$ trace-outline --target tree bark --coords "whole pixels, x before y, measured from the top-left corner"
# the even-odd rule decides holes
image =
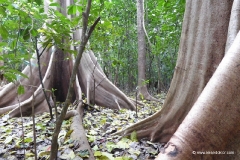
[[[93,77],[95,77],[96,84],[95,103],[98,105],[109,108],[116,109],[125,108],[133,110],[135,109],[135,106],[130,99],[111,82],[110,82],[106,76],[103,72],[94,55],[93,51],[87,51],[83,55],[80,65],[78,68],[77,74],[81,88],[86,96],[89,89],[90,93],[90,97],[86,97],[92,102],[94,97],[91,93],[93,90]],[[25,116],[30,115],[31,107],[31,97],[32,89],[35,93],[36,98],[35,101],[35,113],[41,113],[49,110],[45,106],[46,103],[44,98],[42,92],[39,79],[37,74],[30,75],[30,67],[28,66],[22,71],[30,78],[26,79],[22,78],[19,82],[14,83],[10,83],[0,88],[0,114],[3,114],[14,109],[14,111],[10,112],[10,117],[19,116],[18,104],[16,86],[23,84],[26,93],[22,95],[18,95],[20,101],[23,108],[24,114]],[[40,58],[41,64],[41,70],[43,77],[43,81],[45,88],[45,90],[50,91],[55,88],[55,93],[57,100],[61,101],[65,101],[66,96],[68,88],[68,85],[66,85],[69,81],[70,76],[73,65],[73,60],[71,56],[61,50],[57,49],[55,50],[49,49],[44,52]],[[33,73],[37,73],[38,71],[36,58],[35,54],[31,60]],[[81,35],[79,29],[74,35],[74,39],[79,40]],[[73,93],[72,103],[76,98],[75,92]],[[91,84],[87,87],[87,81]],[[40,45],[39,50],[43,49]],[[30,83],[32,80],[33,84]],[[68,60],[65,58],[68,57]]]
[[[122,131],[118,132],[118,134],[129,135],[132,131],[137,131],[138,137],[141,138],[146,137],[153,141],[166,142],[170,139],[187,114],[218,66],[225,53],[225,47],[228,31],[228,27],[232,4],[233,1],[217,0],[201,0],[197,1],[189,0],[186,3],[186,8],[184,18],[179,50],[179,53],[175,70],[171,85],[161,111],[158,112],[152,116]]]
[[[145,80],[146,82],[146,44],[144,26],[144,0],[137,0],[137,24],[138,50],[138,98],[141,98],[149,100],[157,100],[151,96],[148,91],[147,86]]]
[[[1,69],[0,71],[0,86],[1,88],[4,84],[4,73]],[[0,67],[4,66],[4,61],[2,60],[0,60]],[[3,52],[0,52],[0,56],[4,55],[3,54]],[[0,37],[0,43],[2,40],[1,35]]]
[[[40,58],[41,66],[41,70],[43,77],[43,83],[48,95],[48,99],[51,99],[50,94],[52,89],[56,90],[55,95],[57,100],[62,101],[67,100],[66,105],[76,100],[81,102],[82,96],[82,92],[86,95],[90,104],[94,101],[96,105],[117,109],[125,108],[134,110],[135,106],[132,101],[121,91],[107,79],[96,59],[92,51],[86,49],[79,60],[81,59],[81,63],[74,72],[76,71],[76,82],[75,77],[70,80],[70,76],[72,74],[72,69],[75,62],[75,57],[63,51],[63,50],[53,47],[44,51]],[[28,66],[22,71],[30,78],[26,79],[22,78],[17,83],[10,83],[0,89],[0,114],[4,114],[8,112],[9,117],[20,116],[20,112],[19,107],[21,107],[24,116],[30,116],[32,113],[32,101],[35,108],[35,114],[39,114],[44,112],[49,111],[42,89],[38,75],[38,74],[30,74],[30,66]],[[72,135],[80,144],[85,144],[78,149],[88,149],[90,154],[90,159],[93,159],[93,155],[87,142],[87,139],[83,131],[82,122],[82,106],[79,103],[78,110],[67,113],[67,115],[74,116],[74,120],[72,128],[76,130]],[[32,73],[37,73],[38,69],[36,60],[36,56],[35,54],[31,60]],[[17,87],[19,84],[23,85],[26,93],[22,95],[17,95]],[[75,40],[79,40],[81,36],[81,29],[77,29],[72,38]],[[84,36],[90,36],[96,24],[94,23],[89,29],[87,33],[83,33]],[[65,13],[66,9],[66,3],[71,4],[70,1],[61,1],[61,5],[64,5],[63,10]],[[60,115],[62,119],[65,117],[67,107],[64,108],[64,113]],[[44,6],[47,12],[49,6],[48,1],[46,1]],[[57,144],[53,143],[52,150],[56,150]],[[40,45],[38,46],[39,52],[44,48]],[[57,132],[53,135],[53,139],[57,139]],[[72,85],[69,92],[68,84]],[[59,125],[62,122],[59,122],[56,128],[60,128]],[[80,130],[82,134],[75,134]],[[85,38],[84,45],[88,42]],[[96,81],[96,86],[91,82]],[[34,93],[35,98],[32,97],[32,93]],[[71,96],[66,97],[70,92]],[[55,154],[50,158],[54,159]],[[85,49],[80,47],[82,51]],[[69,60],[65,60],[67,56]],[[92,93],[94,89],[95,94]],[[20,103],[17,102],[19,98]],[[76,83],[72,83],[74,80]]]
[[[229,21],[228,35],[225,49],[225,53],[227,53],[228,50],[232,44],[237,34],[240,29],[240,18],[239,20],[240,12],[240,0],[234,0],[231,12],[230,23]]]
[[[167,159],[176,160],[182,159],[186,160],[195,159],[216,159],[220,160],[233,159],[240,159],[240,146],[236,144],[235,140],[239,143],[240,125],[239,123],[240,119],[240,98],[239,100],[240,92],[240,71],[240,32],[239,32],[233,44],[228,51],[227,55],[224,57],[216,71],[204,89],[191,110],[165,147],[165,149],[158,156],[157,160]],[[211,154],[207,154],[207,150],[213,153]],[[206,152],[206,154],[201,154],[198,152]]]

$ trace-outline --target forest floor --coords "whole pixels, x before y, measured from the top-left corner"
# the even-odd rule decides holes
[[[87,137],[96,159],[101,160],[142,160],[153,159],[158,155],[160,148],[165,144],[153,143],[145,139],[137,139],[136,133],[133,132],[130,137],[113,136],[112,134],[131,125],[144,119],[160,110],[166,95],[164,93],[154,96],[161,101],[160,102],[148,101],[140,101],[145,105],[138,107],[137,116],[135,111],[123,109],[117,111],[96,106],[87,108],[85,110],[83,122]],[[0,160],[18,160],[25,159],[29,160],[34,159],[34,152],[33,145],[34,147],[32,118],[28,117],[7,119],[2,115],[0,118]],[[36,126],[37,156],[39,160],[44,160],[49,158],[52,133],[54,129],[54,122],[50,120],[50,116],[48,112],[40,115],[37,115],[35,120]],[[75,150],[76,147],[74,141],[69,137],[73,130],[70,130],[71,119],[63,121],[62,129],[59,135],[59,151],[58,155],[59,159],[73,160],[81,160],[88,155],[88,152]]]

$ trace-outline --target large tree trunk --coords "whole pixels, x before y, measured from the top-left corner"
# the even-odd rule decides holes
[[[216,71],[206,86],[191,110],[165,147],[164,148],[159,155],[156,160],[169,159],[173,160],[174,159],[216,159],[223,160],[228,159],[235,160],[240,159],[240,137],[239,139],[240,128],[239,121],[240,117],[238,113],[240,112],[239,105],[240,107],[239,94],[240,78],[238,72],[239,72],[240,54],[240,35],[239,31],[240,27],[240,23],[239,18],[240,12],[239,8],[240,2],[239,0],[234,0],[232,8],[228,31],[227,41],[225,50],[227,54],[223,59]],[[237,32],[238,36],[236,37]]]
[[[233,1],[219,0],[198,0],[200,1],[187,0],[180,45],[178,58],[172,82],[165,101],[162,110],[150,117],[124,130],[119,132],[119,134],[127,135],[136,130],[139,138],[148,137],[151,141],[168,142],[191,108],[216,69],[224,56],[225,52],[225,47],[228,31],[228,27],[232,4]]]
[[[79,149],[85,149],[89,150],[90,155],[89,159],[94,159],[93,155],[87,141],[82,124],[83,103],[82,102],[82,91],[87,97],[89,104],[94,103],[101,106],[116,109],[126,108],[131,110],[135,109],[135,106],[131,100],[113,84],[109,81],[99,65],[92,51],[86,49],[82,56],[81,61],[76,75],[75,84],[71,85],[74,89],[70,94],[72,95],[71,101],[76,100],[80,102],[77,107],[76,111],[69,111],[65,117],[74,116],[73,121],[72,128],[74,131],[71,136],[81,144]],[[44,95],[40,80],[38,76],[38,68],[36,54],[34,54],[34,58],[31,59],[31,66],[27,66],[22,72],[30,78],[26,79],[22,78],[17,83],[10,83],[0,89],[0,114],[4,114],[8,112],[9,117],[20,116],[21,114],[20,110],[24,116],[28,116],[32,114],[32,102],[33,102],[36,114],[45,112],[49,110],[46,99]],[[43,52],[40,58],[41,70],[43,78],[44,89],[47,93],[47,99],[51,99],[51,93],[52,89],[56,90],[54,93],[57,100],[64,102],[69,92],[70,76],[71,76],[75,60],[74,56],[64,52],[64,50],[53,47]],[[62,8],[63,15],[66,11],[67,6],[71,5],[72,1],[59,0],[59,2]],[[19,84],[23,85],[26,93],[22,95],[17,95],[17,87]],[[72,35],[72,39],[79,40],[81,36],[81,29],[77,29],[75,33]],[[45,11],[47,12],[50,2],[45,0],[44,5]],[[44,47],[39,44],[37,50],[41,53]],[[58,145],[53,145],[52,150],[56,150]],[[31,68],[34,74],[31,74]],[[84,49],[87,42],[83,46]],[[33,92],[35,97],[33,99]],[[57,133],[53,135],[56,137]],[[89,30],[90,32],[94,27]],[[81,134],[78,134],[80,130]],[[57,124],[57,128],[59,128]]]
[[[84,94],[88,95],[89,103],[94,102],[98,105],[109,108],[116,109],[125,108],[133,110],[135,107],[131,100],[112,83],[108,79],[103,72],[96,59],[92,51],[87,51],[83,54],[78,73],[79,84]],[[38,77],[38,69],[37,65],[36,54],[33,59],[31,59],[32,68],[34,74],[30,77],[30,68],[28,65],[22,72],[27,75],[29,79],[22,78],[19,82],[15,83],[10,83],[0,89],[0,114],[3,114],[9,111],[11,111],[9,115],[11,117],[20,115],[19,105],[21,105],[23,109],[23,115],[31,115],[31,101],[33,100],[32,95],[32,91],[34,91],[36,96],[35,103],[35,113],[41,113],[48,110],[45,98],[40,85],[40,81]],[[52,89],[55,89],[55,95],[58,101],[65,101],[66,96],[68,88],[69,80],[73,66],[74,60],[69,54],[65,53],[60,49],[56,49],[54,50],[50,49],[45,51],[40,58],[41,66],[41,72],[43,76],[43,82],[48,94]],[[21,95],[17,95],[16,89],[19,84],[23,85],[25,90],[25,94]],[[76,95],[74,94],[72,101],[76,100]],[[95,79],[95,88],[93,83],[93,79]],[[41,52],[42,47],[39,47],[39,52]],[[91,93],[95,90],[95,96]],[[75,39],[80,39],[80,37],[75,37]],[[18,99],[22,103],[18,104]],[[81,30],[75,31],[80,33]],[[80,36],[80,34],[76,34],[76,35]],[[30,82],[34,82],[31,85]],[[50,93],[49,96],[50,99]]]
[[[230,159],[240,159],[240,147],[239,143],[240,125],[239,121],[240,121],[240,81],[240,31],[239,33],[227,54],[223,59],[216,71],[206,86],[191,110],[165,147],[165,148],[159,155],[157,159],[160,160],[172,160],[213,159],[223,160]]]
[[[98,65],[97,62],[94,62],[94,54],[90,51],[85,53],[84,52],[78,74],[81,88],[84,94],[88,96],[89,101],[101,106],[110,108],[115,109],[126,108],[130,109],[134,109],[133,103],[128,99],[126,95],[122,92],[110,82],[99,67],[94,67],[94,65]],[[23,111],[23,115],[31,115],[31,101],[33,100],[32,93],[35,92],[36,99],[35,100],[35,112],[39,113],[49,110],[46,107],[46,101],[40,85],[40,81],[38,75],[38,69],[36,60],[32,59],[30,63],[37,67],[32,67],[34,75],[30,76],[30,67],[28,66],[24,69],[23,73],[27,75],[30,79],[21,79],[20,82],[24,87],[26,93],[22,95],[17,95],[16,89],[19,84],[10,83],[2,87],[0,93],[0,114],[3,114],[9,111],[12,111],[9,113],[10,117],[21,115],[20,114],[19,109],[18,99],[20,100]],[[60,102],[65,100],[68,87],[67,83],[68,84],[73,64],[72,59],[64,60],[64,56],[67,56],[60,50],[56,50],[57,53],[49,51],[44,52],[44,53],[41,57],[41,62],[43,62],[41,66],[41,71],[43,75],[43,82],[46,90],[51,91],[52,88],[56,89],[56,97]],[[93,77],[95,80],[95,87],[93,81]],[[95,95],[93,95],[93,91],[95,88]],[[57,57],[54,57],[56,53]],[[76,98],[74,96],[73,100]],[[52,55],[52,58],[49,57]],[[48,71],[48,74],[45,73]]]

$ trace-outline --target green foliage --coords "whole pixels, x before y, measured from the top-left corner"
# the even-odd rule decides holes
[[[71,39],[71,34],[76,27],[80,25],[81,16],[74,18],[71,20],[61,13],[53,9],[49,8],[49,12],[47,14],[44,12],[42,0],[5,0],[0,2],[0,19],[1,17],[0,26],[0,60],[4,62],[4,66],[0,66],[1,71],[8,82],[13,82],[18,81],[20,77],[27,78],[27,76],[21,73],[22,69],[27,65],[28,65],[31,58],[36,49],[35,46],[36,43],[41,43],[43,47],[55,45],[56,46],[63,49],[65,52],[76,54],[76,51],[71,50],[69,46],[73,45],[75,46],[79,44]],[[68,14],[76,14],[76,9],[80,10],[78,4],[68,7]],[[51,3],[49,6],[60,7],[60,4],[56,3]],[[44,41],[40,41],[40,36],[44,36]],[[18,93],[22,94],[21,86],[18,90]],[[62,39],[68,39],[64,43],[62,43]],[[31,64],[35,66],[37,64]]]
[[[183,17],[185,1],[183,0],[176,0],[172,1],[161,1],[153,3],[148,3],[148,8],[154,7],[154,10],[148,9],[148,19],[151,23],[147,25],[149,35],[151,42],[154,44],[152,48],[152,53],[159,58],[159,62],[155,64],[161,69],[161,77],[166,79],[167,81],[171,80],[174,69],[177,56],[178,47],[180,40],[181,28]]]
[[[142,84],[141,85],[143,86],[149,84],[149,80],[142,80]]]
[[[137,135],[136,131],[135,131],[131,133],[130,138],[133,142],[136,141],[138,141],[137,136]]]
[[[42,8],[38,6],[34,2],[22,1],[13,1],[7,0],[3,1],[0,1],[0,16],[1,20],[0,25],[0,53],[1,51],[0,60],[4,62],[4,66],[1,66],[0,70],[4,73],[4,77],[10,82],[18,81],[20,77],[27,78],[27,76],[21,73],[21,71],[25,65],[29,64],[29,60],[31,56],[29,56],[28,52],[33,52],[34,49],[32,43],[30,43],[30,39],[32,35],[37,36],[37,32],[36,30],[42,23]],[[23,94],[22,86],[19,86],[18,91],[19,94]],[[38,3],[39,5],[39,1],[35,1]]]
[[[19,95],[24,94],[25,91],[23,86],[21,84],[20,86],[19,84],[18,89],[17,91]]]
[[[55,45],[67,52],[76,54],[76,51],[70,50],[71,45],[77,46],[80,42],[75,42],[71,40],[70,35],[75,28],[81,26],[81,16],[76,16],[71,20],[61,13],[50,8],[48,14],[44,13],[42,0],[0,0],[0,16],[1,20],[0,25],[0,51],[4,55],[0,55],[0,59],[4,60],[6,66],[0,70],[4,70],[8,68],[20,71],[28,64],[31,57],[28,53],[34,53],[35,49],[32,40],[35,37],[39,38],[40,35],[44,35],[45,39],[42,43],[43,46],[50,46]],[[113,81],[117,83],[123,88],[128,88],[131,90],[136,87],[137,77],[137,42],[136,19],[136,1],[112,0],[94,0],[92,4],[91,14],[88,21],[92,25],[96,17],[101,16],[101,20],[91,38],[91,47],[97,55],[106,75]],[[158,73],[160,69],[160,79],[164,84],[169,85],[175,65],[181,29],[181,24],[183,16],[185,1],[181,0],[166,1],[162,0],[158,1],[150,0],[145,2],[145,26],[152,45],[148,44],[147,51],[147,79],[150,81],[148,85],[152,85],[159,78]],[[75,3],[67,8],[67,14],[74,15],[78,12],[82,13],[84,5],[79,1],[75,1]],[[16,81],[18,76],[14,73],[10,74],[8,73],[4,74],[9,81]],[[60,4],[53,2],[49,6],[60,8]],[[47,29],[42,26],[47,21],[46,25]],[[63,38],[68,40],[62,44]]]
[[[91,41],[91,47],[94,52],[98,54],[99,60],[107,76],[113,81],[118,81],[120,87],[132,90],[136,87],[137,77],[137,42],[136,19],[136,1],[112,0],[105,1],[102,3],[98,0],[94,1],[92,6],[95,16],[100,15],[101,17],[101,22],[97,28],[97,32],[94,32]],[[158,73],[160,69],[161,80],[168,87],[174,70],[176,60],[181,31],[185,2],[184,0],[175,0],[169,1],[161,0],[159,1],[149,0],[145,2],[145,25],[151,44],[147,44],[147,64],[146,68],[147,78],[149,81],[149,85],[151,85],[159,79]]]

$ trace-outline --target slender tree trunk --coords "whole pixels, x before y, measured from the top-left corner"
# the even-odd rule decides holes
[[[0,70],[0,87],[4,85],[4,75],[3,71]],[[2,60],[0,60],[0,67],[4,66],[4,61]],[[0,56],[4,55],[3,54],[3,52],[0,52]],[[0,43],[2,40],[1,35],[0,37]]]
[[[142,24],[143,18],[143,13],[144,15],[143,6],[143,0],[137,0],[137,25],[138,45],[138,85],[140,88],[140,93],[143,92],[141,93],[147,92],[147,90],[146,85],[143,85],[146,78],[145,79],[146,59],[146,47],[145,34],[143,28],[143,22]]]
[[[149,94],[146,83],[145,84],[146,78],[146,44],[144,26],[144,0],[137,0],[137,24],[138,50],[138,97],[141,98],[152,100],[156,100]]]

